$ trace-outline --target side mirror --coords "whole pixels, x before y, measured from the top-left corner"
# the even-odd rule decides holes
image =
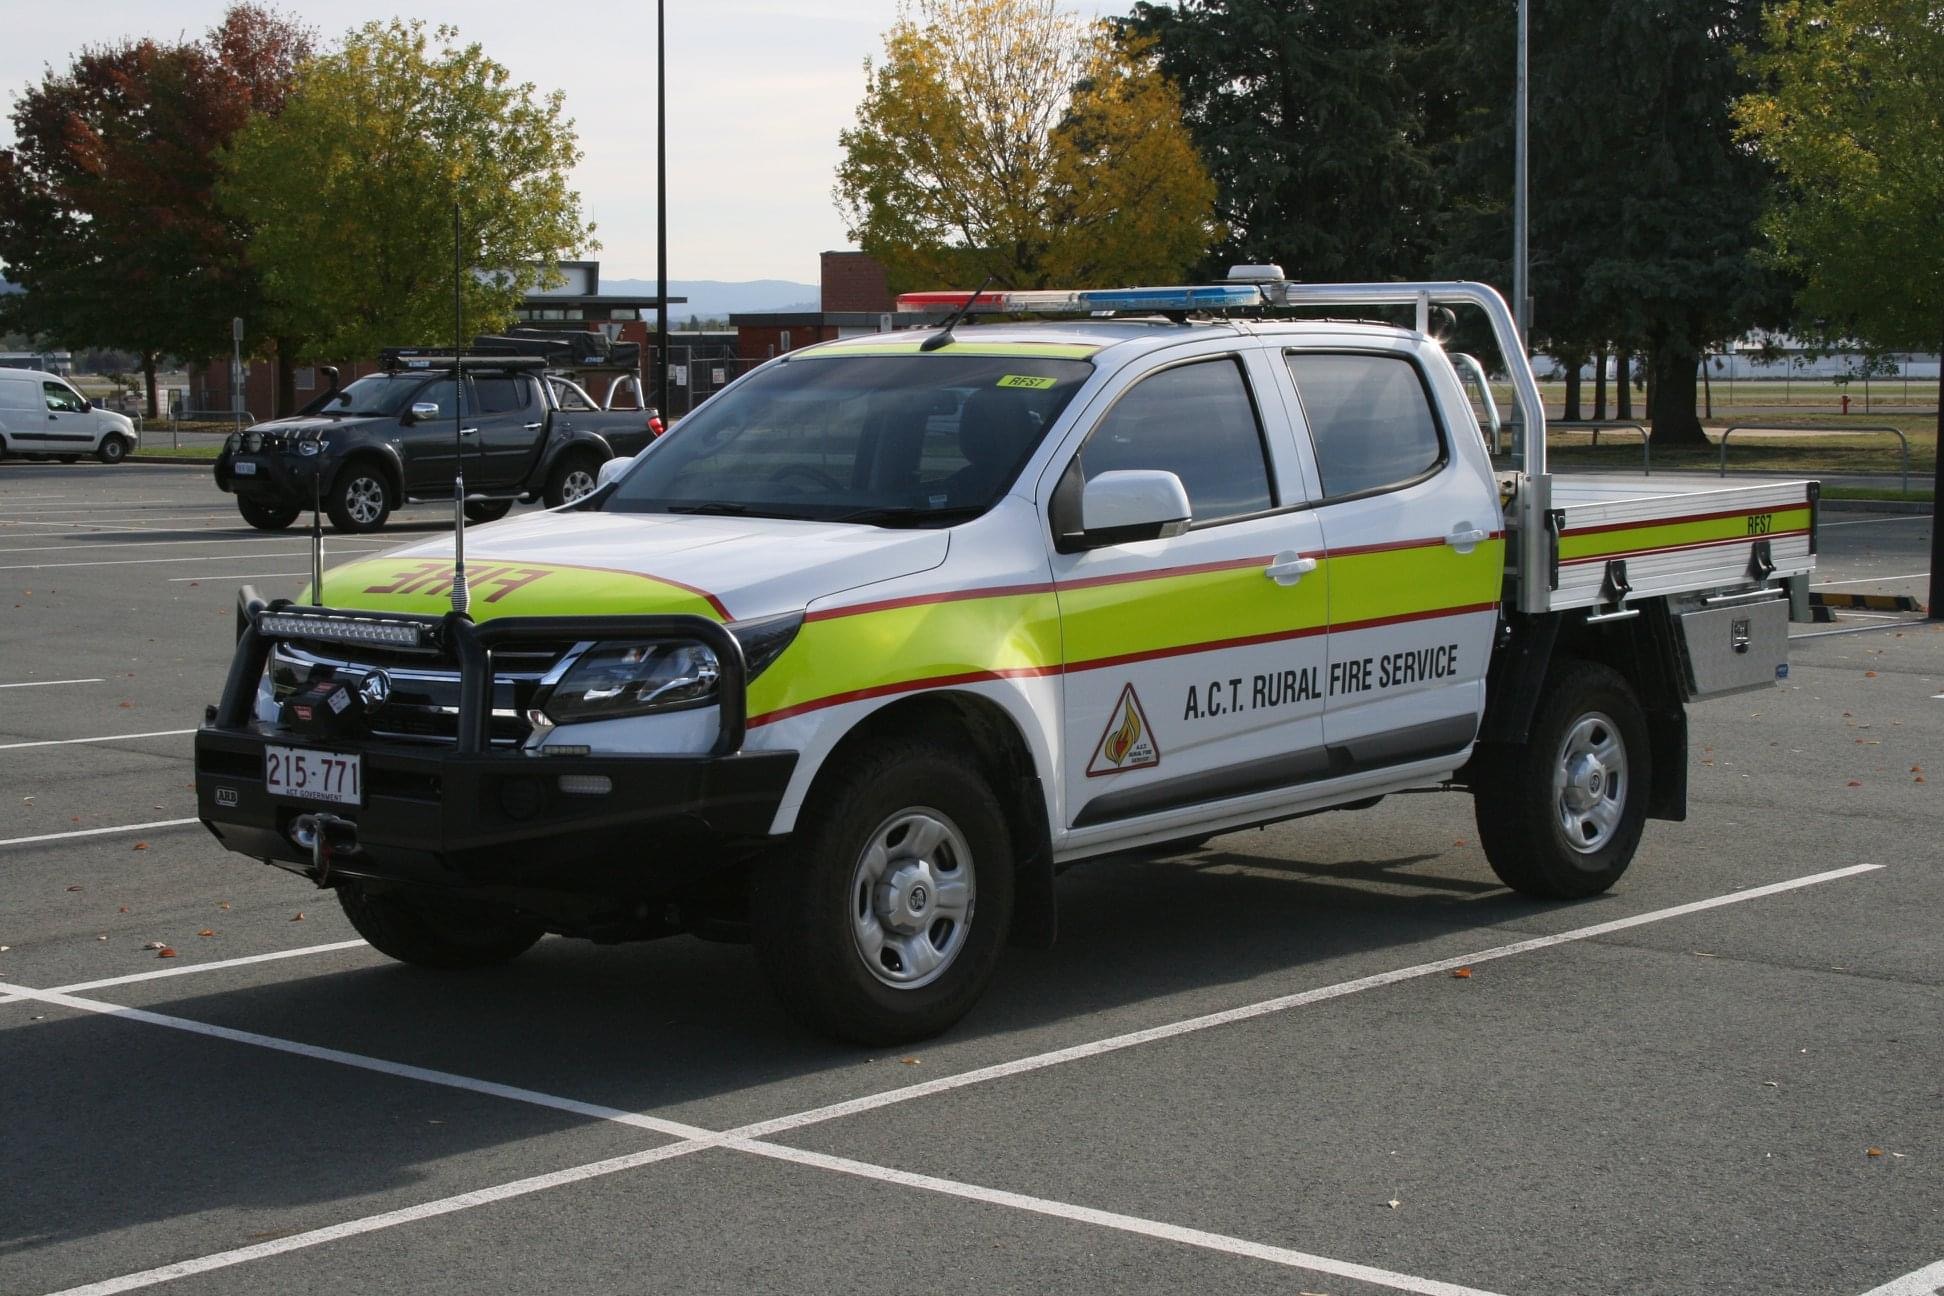
[[[615,457],[607,460],[600,467],[597,474],[596,490],[604,488],[621,477],[635,462],[632,457]]]
[[[1077,527],[1060,536],[1062,550],[1072,551],[1170,537],[1186,532],[1192,519],[1192,507],[1179,476],[1166,470],[1110,470],[1086,481],[1080,495]]]
[[[410,414],[413,421],[418,421],[438,417],[441,408],[437,403],[420,401],[413,404],[410,410]]]

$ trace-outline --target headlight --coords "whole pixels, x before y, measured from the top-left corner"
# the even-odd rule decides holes
[[[719,661],[707,646],[691,641],[661,641],[644,643],[600,642],[581,655],[556,683],[533,700],[553,724],[630,716],[674,710],[710,702],[715,696],[720,672]]]
[[[298,442],[295,447],[298,454],[305,456],[314,456],[318,454],[323,446],[321,441],[314,439],[306,439]]]

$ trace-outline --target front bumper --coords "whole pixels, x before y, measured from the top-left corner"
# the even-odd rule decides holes
[[[506,618],[478,626],[463,617],[369,617],[312,607],[266,607],[254,601],[240,610],[242,628],[223,699],[195,737],[195,766],[199,816],[227,849],[324,880],[350,878],[463,891],[502,898],[545,894],[621,902],[659,897],[708,866],[765,837],[798,760],[795,752],[743,752],[745,673],[739,644],[716,623],[697,617]],[[708,754],[561,756],[493,748],[486,739],[492,647],[533,640],[689,637],[709,643],[721,663],[719,740]],[[254,717],[255,697],[273,637],[259,630],[259,615],[279,609],[329,621],[418,625],[460,672],[460,700],[456,742],[423,742],[344,734],[321,739],[289,732]],[[265,748],[270,745],[356,753],[363,759],[362,804],[350,806],[270,793],[265,782]],[[322,877],[316,854],[296,841],[297,819],[321,811],[349,824],[353,849],[334,852]],[[605,778],[606,791],[585,792]]]
[[[327,455],[304,456],[281,452],[239,452],[225,447],[216,460],[214,474],[218,488],[258,504],[285,507],[309,507],[313,501]],[[243,474],[237,471],[240,464],[251,465]]]

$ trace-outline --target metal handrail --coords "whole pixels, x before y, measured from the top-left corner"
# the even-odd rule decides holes
[[[1651,435],[1645,426],[1636,422],[1621,420],[1563,420],[1554,422],[1549,426],[1555,430],[1590,430],[1592,434],[1592,445],[1596,447],[1598,435],[1601,430],[1631,429],[1641,434],[1643,450],[1643,470],[1646,475],[1651,475]]]
[[[204,422],[233,422],[239,431],[245,426],[259,421],[250,411],[177,409],[170,412],[170,425],[172,448],[179,448],[180,424],[185,421]],[[201,419],[196,418],[184,419],[184,415],[215,415],[215,418]]]
[[[1898,438],[1901,448],[1901,491],[1907,494],[1909,490],[1909,445],[1907,437],[1900,429],[1886,425],[1802,426],[1780,427],[1759,425],[1732,425],[1724,431],[1720,440],[1720,455],[1718,476],[1725,477],[1728,439],[1735,431],[1762,431],[1838,433],[1854,432],[1873,433],[1890,433]]]

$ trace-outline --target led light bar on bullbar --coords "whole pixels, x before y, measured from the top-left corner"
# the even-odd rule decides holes
[[[304,613],[266,611],[259,614],[257,624],[259,633],[280,638],[291,638],[350,644],[377,645],[399,648],[415,649],[423,646],[426,627],[416,622],[317,615]]]
[[[896,305],[901,312],[932,312],[965,307],[969,313],[1058,314],[1134,311],[1195,311],[1241,309],[1263,306],[1266,300],[1262,287],[1252,283],[1215,284],[1065,291],[1059,290],[989,291],[975,294],[967,291],[936,291],[901,294]]]

